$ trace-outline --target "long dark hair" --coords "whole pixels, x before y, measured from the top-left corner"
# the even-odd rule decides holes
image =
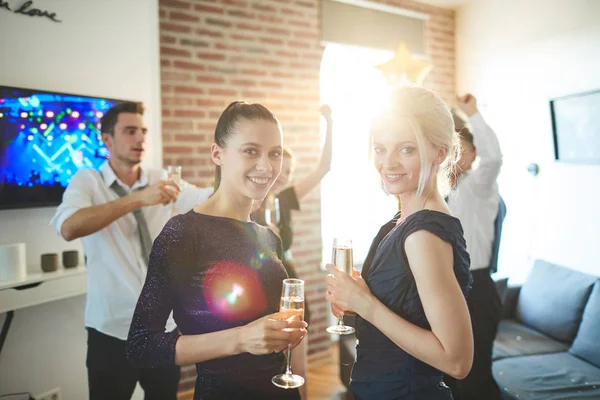
[[[233,101],[222,113],[217,123],[214,137],[214,141],[220,148],[225,148],[229,139],[235,132],[236,125],[240,119],[255,120],[263,120],[274,123],[280,126],[280,124],[276,117],[265,107],[258,103],[249,103],[242,101]],[[221,167],[217,164],[215,172],[215,176],[214,191],[216,192],[220,185],[221,179]]]

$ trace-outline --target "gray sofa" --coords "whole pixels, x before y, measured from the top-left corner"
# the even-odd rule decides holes
[[[505,399],[600,399],[600,282],[598,277],[537,260],[528,279],[521,287],[508,287],[503,295],[504,317],[500,324],[494,347],[493,358],[493,372]]]

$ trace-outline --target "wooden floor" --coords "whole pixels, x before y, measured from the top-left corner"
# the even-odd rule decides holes
[[[309,363],[308,386],[309,400],[344,400],[344,396],[345,388],[342,384],[339,378],[339,357],[337,344],[330,346],[330,355],[317,358],[311,358]],[[178,400],[193,400],[193,390],[183,393],[179,393]]]
[[[337,343],[330,347],[331,356],[317,360],[313,360],[309,363],[308,386],[309,400],[343,400],[344,396],[345,388],[341,382],[339,376],[339,357],[338,346]]]

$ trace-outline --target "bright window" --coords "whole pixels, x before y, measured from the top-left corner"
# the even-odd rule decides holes
[[[361,264],[366,256],[372,240],[381,226],[393,216],[397,209],[397,203],[395,198],[384,193],[370,159],[369,128],[372,115],[384,105],[387,82],[375,66],[393,58],[393,52],[335,44],[328,44],[325,50],[321,66],[321,79],[320,86],[322,103],[330,105],[333,111],[334,124],[333,141],[333,158],[331,171],[324,179],[321,186],[321,194],[323,257],[324,262],[331,262],[331,248],[334,236],[344,236],[353,240],[355,264]]]

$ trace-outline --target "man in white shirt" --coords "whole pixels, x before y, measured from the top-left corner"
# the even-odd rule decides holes
[[[111,156],[100,170],[80,169],[72,178],[63,196],[63,200],[50,223],[67,242],[81,237],[87,259],[88,277],[88,290],[84,324],[88,331],[87,365],[90,400],[130,400],[138,380],[145,391],[145,399],[176,400],[180,371],[178,366],[153,369],[136,369],[129,365],[126,358],[125,345],[133,314],[146,277],[148,259],[152,242],[175,212],[186,212],[212,195],[212,189],[201,189],[185,182],[177,183],[166,180],[166,173],[162,171],[143,170],[140,166],[145,150],[147,129],[143,119],[143,106],[139,103],[125,102],[112,107],[101,119],[102,138]],[[176,328],[171,317],[166,326],[170,331]]]
[[[452,390],[455,400],[501,400],[501,392],[492,375],[492,349],[501,316],[501,302],[494,283],[490,275],[490,268],[495,232],[495,221],[498,213],[499,195],[497,180],[502,164],[502,155],[498,140],[494,132],[486,123],[477,108],[476,98],[468,94],[458,98],[458,106],[468,117],[473,133],[455,116],[456,129],[459,135],[462,147],[461,157],[458,164],[458,172],[453,190],[448,197],[448,205],[453,214],[461,221],[467,246],[471,259],[471,270],[473,277],[473,284],[467,300],[473,328],[474,344],[474,361],[470,374],[463,380],[445,379]],[[476,168],[471,167],[478,156],[480,162]]]

